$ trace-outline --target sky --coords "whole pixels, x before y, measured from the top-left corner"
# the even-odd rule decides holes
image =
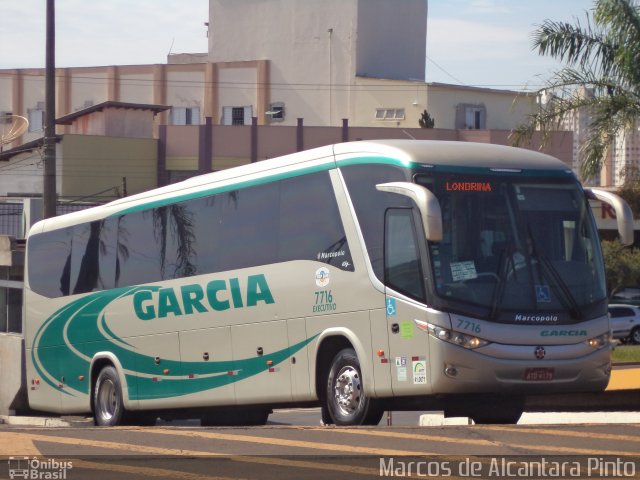
[[[510,89],[538,89],[551,74],[562,65],[554,59],[541,56],[532,49],[532,34],[546,19],[576,23],[576,19],[584,25],[587,11],[591,13],[595,0],[429,0],[428,11],[426,81]]]
[[[520,90],[538,88],[560,64],[553,59],[539,56],[531,47],[531,33],[546,19],[574,22],[576,18],[583,21],[587,10],[592,10],[594,0],[428,0],[426,81]],[[208,47],[205,24],[208,20],[208,0],[56,0],[56,66],[62,67],[166,63],[167,53],[205,53]],[[0,0],[0,68],[45,67],[45,0]]]

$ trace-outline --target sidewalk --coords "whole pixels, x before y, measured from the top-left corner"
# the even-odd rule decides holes
[[[640,389],[640,367],[634,367],[630,368],[614,368],[611,375],[611,379],[607,388],[606,391],[619,390],[625,390]]]

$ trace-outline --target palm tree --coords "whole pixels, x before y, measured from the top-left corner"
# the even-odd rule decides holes
[[[558,128],[566,116],[584,108],[590,114],[586,138],[580,149],[581,162],[580,173],[584,180],[596,178],[611,147],[617,136],[636,126],[640,113],[640,3],[636,0],[596,0],[592,14],[586,13],[586,24],[581,24],[577,19],[575,25],[547,20],[533,33],[533,47],[541,55],[546,55],[559,59],[565,66],[553,74],[538,94],[551,94],[552,100],[540,105],[538,112],[530,115],[527,122],[516,129],[512,137],[514,143],[519,144],[528,139],[538,130],[542,131],[544,139],[546,132]]]

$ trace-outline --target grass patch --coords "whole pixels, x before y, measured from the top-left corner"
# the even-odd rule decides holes
[[[615,363],[629,363],[636,362],[640,363],[640,346],[634,346],[630,345],[626,346],[622,345],[618,345],[612,353],[612,361]]]

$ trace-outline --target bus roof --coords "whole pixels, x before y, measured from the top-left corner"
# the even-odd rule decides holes
[[[566,171],[571,168],[555,157],[531,150],[501,145],[471,142],[426,140],[382,140],[378,141],[351,142],[334,145],[334,152],[336,156],[360,155],[367,153],[401,159],[408,163],[414,163],[447,166],[470,167],[495,169],[506,168],[526,170]]]
[[[451,141],[417,140],[376,140],[339,143],[279,157],[221,171],[197,176],[183,181],[116,200],[104,205],[40,221],[31,230],[29,234],[65,227],[165,204],[171,199],[176,201],[197,196],[203,196],[221,188],[234,189],[243,187],[267,178],[284,178],[305,171],[325,170],[357,163],[373,163],[398,165],[409,167],[420,165],[477,168],[485,169],[488,174],[490,169],[514,169],[543,172],[570,172],[568,165],[551,156],[530,150],[499,145]]]

